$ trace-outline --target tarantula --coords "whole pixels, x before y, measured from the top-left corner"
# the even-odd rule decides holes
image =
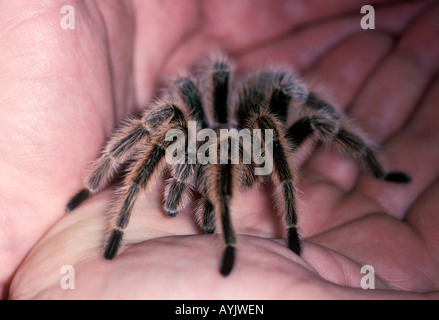
[[[197,76],[182,76],[174,80],[167,97],[156,101],[145,111],[140,119],[131,119],[110,138],[100,157],[92,166],[85,180],[85,187],[74,196],[66,206],[66,211],[70,212],[88,198],[108,185],[114,173],[125,163],[129,164],[112,211],[111,231],[108,236],[104,250],[104,257],[109,260],[115,257],[121,244],[124,230],[128,224],[136,198],[159,174],[168,169],[172,177],[166,186],[164,200],[164,210],[169,217],[174,217],[190,202],[192,189],[199,192],[201,199],[197,203],[196,213],[205,233],[213,233],[215,229],[215,218],[221,227],[223,240],[225,244],[220,265],[220,273],[226,277],[234,266],[236,238],[231,222],[229,204],[237,188],[251,188],[266,180],[263,174],[256,174],[256,169],[263,169],[253,153],[246,164],[243,160],[248,148],[238,136],[214,137],[209,148],[205,148],[203,154],[207,156],[219,151],[225,160],[210,162],[190,161],[190,150],[188,141],[179,144],[183,151],[174,163],[167,163],[166,152],[176,140],[166,136],[174,128],[188,138],[190,134],[189,121],[195,121],[197,133],[210,128],[215,134],[225,129],[248,130],[254,142],[261,142],[261,153],[271,169],[268,173],[275,183],[279,208],[285,216],[287,231],[287,247],[300,256],[302,247],[297,225],[298,221],[295,204],[296,186],[296,169],[288,158],[307,140],[332,143],[367,167],[377,179],[398,183],[408,183],[412,179],[403,172],[386,172],[376,158],[376,149],[352,123],[329,104],[311,92],[299,78],[284,70],[268,70],[255,72],[239,80],[233,78],[233,66],[225,56],[217,55],[210,58]],[[232,161],[232,140],[238,140],[239,162]],[[195,149],[201,150],[201,144],[198,140]]]

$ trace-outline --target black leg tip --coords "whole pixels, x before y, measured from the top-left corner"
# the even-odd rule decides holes
[[[179,211],[172,211],[166,210],[166,214],[167,216],[172,218],[176,217],[179,213]]]
[[[384,178],[385,181],[397,183],[406,184],[411,182],[412,181],[411,177],[407,174],[403,172],[391,172],[387,174],[386,175]]]
[[[232,246],[227,246],[224,251],[223,254],[220,267],[220,272],[224,277],[229,275],[233,268],[235,257],[235,248]]]
[[[88,198],[90,197],[91,193],[89,189],[85,188],[81,190],[69,201],[69,202],[65,208],[66,212],[70,212],[74,210],[76,208],[83,202]]]
[[[105,247],[104,254],[104,256],[106,260],[110,260],[114,258],[118,251],[119,247],[120,247],[123,235],[123,232],[119,230],[113,230],[113,231],[110,236]]]
[[[209,216],[205,216],[204,221],[203,219],[203,224],[204,232],[207,234],[211,234],[215,232],[215,223],[213,215],[213,211]]]
[[[208,226],[204,227],[204,232],[207,234],[213,234],[215,231],[215,227],[211,227]]]
[[[290,227],[289,229],[288,227],[287,238],[287,244],[288,248],[298,255],[300,256],[300,255],[302,251],[301,241],[296,227]]]

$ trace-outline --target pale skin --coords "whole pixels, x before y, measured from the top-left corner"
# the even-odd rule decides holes
[[[232,1],[226,6],[217,1],[133,1],[68,2],[75,8],[76,20],[75,30],[63,30],[60,25],[62,5],[52,1],[3,1],[0,5],[0,215],[0,288],[2,297],[15,299],[78,298],[165,298],[320,299],[439,298],[439,147],[439,83],[437,75],[439,63],[439,5],[426,1],[380,6],[387,1],[376,1],[376,31],[360,30],[360,1],[291,1],[285,6],[286,1]],[[98,155],[106,139],[118,123],[130,114],[138,114],[150,102],[165,79],[217,48],[229,52],[239,66],[238,72],[255,69],[266,63],[289,65],[299,71],[317,93],[348,113],[369,136],[384,147],[380,157],[389,169],[408,172],[414,181],[409,185],[399,185],[375,180],[368,172],[359,170],[354,161],[328,149],[319,149],[301,168],[299,215],[299,226],[305,240],[303,256],[298,257],[284,246],[281,218],[273,209],[270,186],[239,193],[231,205],[232,221],[239,236],[235,268],[226,279],[218,271],[221,248],[220,236],[202,234],[194,221],[190,207],[172,220],[161,209],[160,182],[137,203],[120,252],[112,261],[105,261],[102,252],[112,189],[107,190],[88,200],[72,213],[64,213],[66,202],[82,187],[84,171]],[[361,268],[365,265],[374,266],[376,290],[361,290]],[[75,290],[63,290],[60,284],[63,265],[72,265],[75,271]]]

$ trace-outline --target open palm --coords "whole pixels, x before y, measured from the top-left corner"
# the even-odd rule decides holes
[[[129,1],[72,2],[76,19],[75,30],[65,30],[59,25],[61,5],[48,1],[28,4],[2,3],[0,10],[1,31],[0,66],[0,182],[0,262],[0,277],[4,297],[17,298],[179,298],[387,298],[438,297],[439,284],[438,183],[439,142],[438,123],[439,84],[437,77],[439,55],[438,22],[439,6],[427,1],[387,5],[385,0],[375,2],[377,31],[365,31],[360,28],[361,1],[338,0],[327,4],[297,1],[235,1],[171,2]],[[240,72],[272,64],[294,66],[319,94],[355,119],[368,135],[384,147],[380,155],[389,169],[407,171],[413,178],[411,185],[398,185],[375,180],[369,173],[360,171],[355,162],[328,149],[320,148],[303,162],[300,181],[299,226],[305,240],[303,256],[298,257],[283,245],[284,230],[272,204],[270,186],[240,193],[232,202],[231,216],[238,235],[237,260],[233,271],[226,279],[219,274],[220,240],[216,235],[205,235],[196,227],[190,207],[172,220],[161,209],[161,182],[137,202],[120,251],[113,261],[105,261],[102,253],[107,223],[106,213],[113,197],[111,188],[92,198],[68,215],[63,212],[67,201],[81,186],[85,170],[98,155],[107,138],[117,124],[127,116],[139,114],[155,95],[165,79],[217,49],[229,52],[238,64]],[[73,266],[75,273],[75,290],[64,290],[60,284],[62,266]],[[376,290],[361,290],[363,265],[374,267]]]

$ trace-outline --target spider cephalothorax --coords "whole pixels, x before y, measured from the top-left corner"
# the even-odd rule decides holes
[[[121,164],[130,161],[112,212],[111,230],[104,249],[105,259],[113,259],[121,244],[124,230],[128,224],[131,212],[137,197],[149,184],[154,182],[153,177],[169,168],[172,177],[165,189],[164,210],[168,216],[174,217],[191,201],[189,189],[196,189],[201,195],[196,211],[203,229],[209,234],[215,231],[215,220],[220,223],[225,246],[220,267],[221,274],[228,276],[234,265],[236,240],[229,213],[229,204],[236,188],[251,188],[263,182],[265,176],[271,176],[277,187],[279,206],[286,219],[287,235],[287,246],[300,256],[302,246],[297,226],[297,216],[295,206],[296,182],[296,170],[288,158],[308,139],[318,140],[324,143],[333,143],[367,167],[377,179],[400,183],[408,183],[411,177],[401,172],[389,173],[383,169],[376,157],[375,149],[347,119],[330,105],[310,91],[300,79],[283,70],[270,70],[253,73],[238,81],[233,78],[232,66],[227,59],[221,56],[212,57],[200,75],[181,77],[175,80],[168,96],[155,102],[146,110],[141,118],[132,120],[115,132],[108,142],[100,158],[95,162],[85,180],[85,187],[67,204],[66,211],[71,211],[86,199],[106,186]],[[201,144],[199,135],[191,150],[188,140],[191,133],[189,123],[209,142],[208,146]],[[238,153],[237,160],[232,158],[234,149]],[[231,128],[228,135],[217,134]],[[178,132],[184,139],[177,143]],[[254,150],[260,150],[259,155]]]

